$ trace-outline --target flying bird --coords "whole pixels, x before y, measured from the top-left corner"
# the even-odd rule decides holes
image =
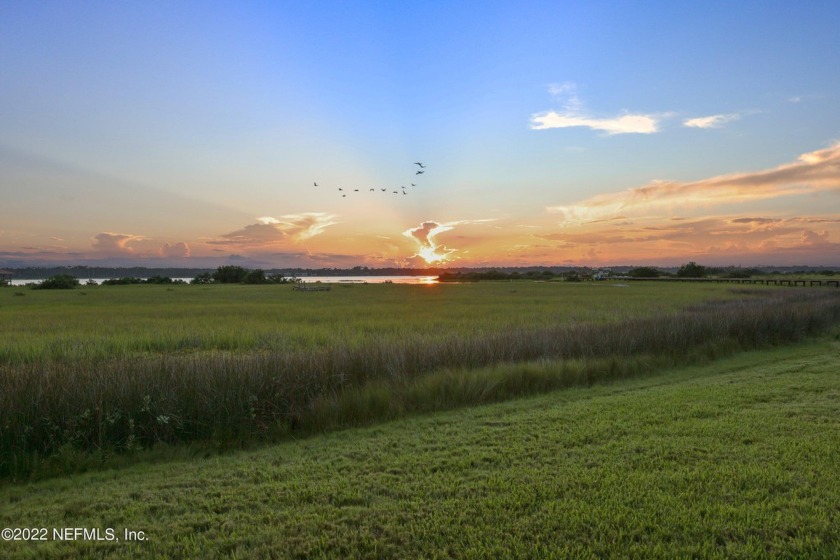
[[[416,184],[412,183],[411,184],[412,187],[416,186]]]
[[[421,162],[413,162],[417,165],[421,167],[419,168],[425,168],[425,164],[424,166]]]
[[[318,186],[317,182],[312,183],[317,187]]]
[[[418,170],[416,173],[416,175],[422,174],[425,172],[422,170]]]

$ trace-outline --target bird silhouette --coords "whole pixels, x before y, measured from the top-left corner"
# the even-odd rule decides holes
[[[420,162],[413,162],[417,165],[420,166],[421,169],[426,167]]]
[[[343,191],[343,189],[342,188],[338,188],[339,191]]]
[[[354,192],[359,192],[359,189],[354,189]]]
[[[422,170],[418,170],[416,173],[416,175],[419,175],[424,173],[424,171]]]
[[[370,192],[374,192],[375,190],[376,189],[373,188],[369,189]]]
[[[317,182],[312,183],[317,187],[318,186]]]
[[[412,187],[416,186],[416,184],[412,183],[411,184]]]
[[[381,188],[382,193],[383,192],[385,192],[388,190],[385,188]]]

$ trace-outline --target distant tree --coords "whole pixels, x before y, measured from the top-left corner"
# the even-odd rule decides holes
[[[636,278],[655,278],[660,276],[660,271],[653,267],[639,267],[631,269],[628,273],[628,276]]]
[[[760,269],[752,268],[734,268],[727,271],[724,275],[724,277],[729,278],[743,279],[762,274],[762,272]]]
[[[438,282],[448,282],[457,281],[461,280],[461,272],[443,272],[438,275]]]
[[[199,274],[192,279],[190,283],[193,284],[209,284],[213,282],[213,276],[210,272],[205,272]]]
[[[242,280],[243,283],[250,284],[262,284],[266,283],[266,279],[265,272],[261,269],[254,269],[256,270],[251,270],[246,273]]]
[[[479,279],[486,280],[503,280],[507,279],[507,275],[505,273],[498,271],[494,269],[483,273]]]
[[[145,281],[145,283],[150,284],[172,284],[173,282],[172,278],[158,275],[149,277]]]
[[[576,271],[568,271],[564,276],[565,281],[570,282],[580,282],[581,280],[580,274]]]
[[[49,277],[40,283],[32,286],[33,289],[72,289],[80,285],[79,280],[73,276],[65,274],[60,274]]]
[[[114,278],[108,279],[103,281],[102,284],[106,286],[121,285],[128,285],[141,284],[144,282],[142,279],[135,277],[125,277],[121,278]]]
[[[243,267],[232,265],[218,267],[217,269],[212,275],[213,281],[220,283],[242,283],[249,272]]]
[[[696,262],[692,261],[681,266],[676,273],[677,277],[686,278],[701,278],[706,276],[707,272],[706,267],[699,265]]]

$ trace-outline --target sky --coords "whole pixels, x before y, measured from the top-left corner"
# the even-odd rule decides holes
[[[673,266],[692,261],[711,266],[840,266],[840,3],[833,1],[459,1],[231,1],[123,2],[6,0],[0,4],[0,267],[69,265],[207,267],[235,264],[252,268],[562,266]]]

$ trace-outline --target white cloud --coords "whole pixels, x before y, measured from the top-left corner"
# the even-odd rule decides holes
[[[719,114],[710,116],[691,118],[683,121],[683,125],[687,127],[707,129],[710,128],[719,128],[728,123],[740,118],[740,115],[736,114]]]
[[[642,134],[648,134],[658,132],[659,117],[654,115],[629,113],[609,118],[596,118],[591,116],[584,111],[584,105],[577,93],[577,85],[571,81],[559,84],[551,84],[548,90],[557,103],[562,106],[562,111],[549,111],[533,114],[530,120],[530,128],[534,130],[541,130],[557,128],[584,127],[605,132],[609,135],[633,133]]]
[[[550,84],[548,92],[569,112],[577,113],[583,110],[583,104],[577,94],[577,85],[571,82],[566,82],[561,84]]]
[[[540,130],[557,128],[584,127],[603,131],[610,135],[632,133],[649,134],[658,132],[658,118],[652,115],[636,114],[626,114],[618,117],[601,119],[570,113],[563,114],[553,111],[537,114],[531,116],[531,129]]]

